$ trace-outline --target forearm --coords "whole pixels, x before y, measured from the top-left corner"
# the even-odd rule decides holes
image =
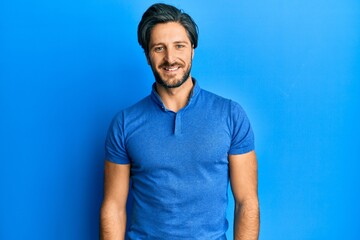
[[[241,203],[236,203],[234,221],[234,240],[257,240],[259,236],[259,227],[260,217],[258,201],[257,199]]]
[[[101,209],[100,228],[100,239],[103,240],[121,240],[125,239],[126,221],[126,209],[119,209],[113,205],[109,203],[104,202]]]

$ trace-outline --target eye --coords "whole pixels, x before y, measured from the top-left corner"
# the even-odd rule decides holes
[[[157,52],[162,52],[164,49],[164,47],[160,46],[156,46],[158,47],[154,47],[154,51]]]
[[[185,47],[185,45],[179,44],[177,44],[176,47],[177,49],[181,49]]]

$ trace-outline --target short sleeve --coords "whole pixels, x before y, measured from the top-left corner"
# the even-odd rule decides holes
[[[121,112],[114,117],[110,125],[105,142],[105,159],[112,162],[120,164],[129,164],[130,162],[129,157],[128,157],[125,145],[125,137],[123,119],[123,113]]]
[[[231,101],[230,104],[230,128],[232,138],[229,153],[230,155],[243,154],[251,151],[255,149],[254,142],[254,134],[251,125],[247,116],[245,112],[239,104],[235,102]]]

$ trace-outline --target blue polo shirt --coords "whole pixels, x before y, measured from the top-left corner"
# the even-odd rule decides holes
[[[200,88],[196,80],[195,85],[187,105],[176,113],[167,109],[155,89],[154,83],[151,94],[132,106],[122,111],[115,116],[109,129],[106,141],[106,159],[112,162],[120,164],[131,164],[132,191],[134,200],[131,216],[128,217],[130,224],[128,235],[128,239],[204,239],[208,240],[217,239],[226,239],[226,232],[228,225],[226,218],[226,211],[228,199],[227,191],[229,182],[228,161],[228,154],[241,154],[246,153],[254,149],[254,136],[248,119],[244,111],[239,104],[211,93]]]

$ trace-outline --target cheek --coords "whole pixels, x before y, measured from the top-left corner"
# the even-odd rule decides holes
[[[152,62],[155,66],[159,66],[159,65],[163,64],[164,60],[164,57],[161,55],[156,55],[158,56],[153,57]]]
[[[192,64],[193,56],[194,55],[189,55],[188,54],[187,59],[186,61],[188,65],[191,65]]]

